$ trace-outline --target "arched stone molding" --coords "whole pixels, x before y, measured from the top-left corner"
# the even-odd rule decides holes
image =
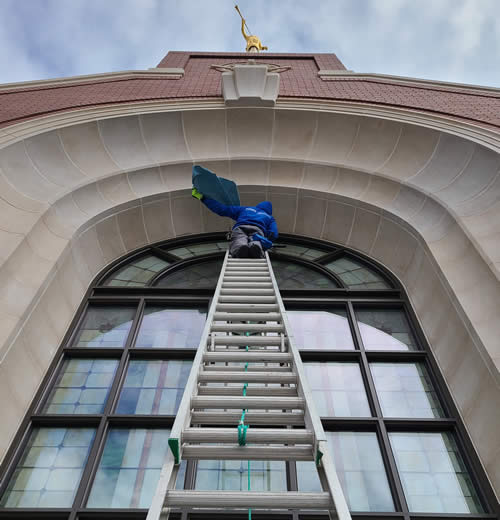
[[[246,186],[243,191],[248,204],[268,197],[274,203],[281,230],[329,240],[352,247],[378,260],[398,276],[406,288],[492,481],[499,487],[500,456],[496,444],[500,398],[495,362],[499,363],[497,310],[500,306],[494,244],[487,250],[483,234],[465,224],[489,225],[487,238],[498,236],[498,191],[500,187],[498,155],[486,148],[446,133],[384,120],[340,114],[254,109],[173,112],[116,118],[62,128],[27,138],[1,150],[3,262],[0,272],[2,329],[0,377],[6,410],[0,436],[0,450],[5,450],[91,280],[107,263],[138,247],[179,235],[227,229],[227,225],[189,198],[191,164],[197,160]]]
[[[500,253],[497,248],[499,215],[500,211],[500,139],[492,131],[465,123],[394,108],[391,121],[388,109],[365,109],[365,116],[342,113],[348,108],[316,103],[306,108],[305,104],[299,105],[300,109],[200,109],[196,103],[188,110],[146,114],[124,117],[128,110],[124,107],[119,118],[116,107],[79,111],[62,115],[54,122],[54,116],[2,129],[6,134],[0,156],[2,199],[7,222],[1,227],[3,244],[0,262],[17,247],[24,231],[58,198],[97,177],[103,178],[114,173],[187,161],[228,160],[244,158],[293,160],[316,164],[334,165],[375,174],[415,188],[443,205],[459,223],[499,279],[500,275]],[[93,122],[75,124],[93,117]],[[71,125],[48,131],[56,125]]]

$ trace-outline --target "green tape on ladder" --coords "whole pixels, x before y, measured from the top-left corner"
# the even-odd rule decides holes
[[[174,456],[176,466],[180,463],[180,446],[179,439],[177,438],[169,438],[168,440],[168,444]]]
[[[323,452],[322,452],[318,449],[317,448],[315,462],[318,467],[320,466],[322,457],[323,457]]]

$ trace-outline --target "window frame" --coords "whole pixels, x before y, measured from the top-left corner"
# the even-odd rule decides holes
[[[324,250],[325,254],[312,260],[286,254],[286,250],[272,253],[273,258],[307,266],[328,276],[339,285],[339,289],[297,289],[280,291],[287,309],[318,309],[339,306],[346,308],[349,325],[355,346],[355,350],[303,350],[301,354],[302,361],[356,361],[359,365],[372,416],[360,418],[323,417],[322,422],[326,431],[371,431],[376,433],[396,511],[392,513],[352,513],[353,519],[401,518],[407,520],[426,518],[498,518],[500,508],[445,382],[404,290],[397,279],[382,266],[372,260],[341,246],[305,237],[283,234],[282,239],[287,243]],[[224,241],[223,232],[184,237],[144,247],[114,262],[94,278],[77,311],[10,446],[0,470],[0,495],[4,492],[22,454],[33,428],[41,426],[95,426],[96,432],[72,507],[63,509],[0,509],[0,518],[109,519],[145,519],[145,510],[119,509],[89,509],[85,507],[110,427],[172,428],[175,415],[118,415],[114,413],[130,360],[136,359],[194,359],[196,349],[132,348],[146,303],[172,304],[176,307],[210,306],[213,294],[212,289],[171,289],[152,286],[159,278],[189,265],[222,257],[223,253],[212,253],[181,259],[165,251],[164,247],[173,248],[195,243]],[[485,514],[426,514],[409,512],[388,435],[392,431],[451,431],[454,437],[481,503],[485,510]],[[424,364],[446,417],[441,418],[417,419],[383,417],[369,364],[372,360],[389,362],[418,361]],[[113,358],[119,361],[103,413],[86,415],[42,414],[42,408],[66,359]],[[412,351],[368,351],[362,348],[362,339],[355,316],[355,307],[372,305],[381,308],[402,308],[420,350]],[[135,305],[135,312],[124,348],[78,348],[70,346],[90,305]],[[325,264],[344,255],[364,264],[380,274],[391,285],[391,289],[348,289],[336,274],[326,269]],[[105,286],[103,282],[132,260],[136,260],[150,253],[172,263],[155,275],[145,287]],[[325,519],[324,515],[294,512],[279,514],[254,514],[255,518]],[[297,476],[295,462],[286,462],[288,487],[296,490]],[[189,518],[247,518],[242,514],[229,512],[222,514],[195,514]],[[196,468],[193,462],[186,473],[186,482],[194,483]],[[184,513],[171,516],[186,520],[188,514]]]

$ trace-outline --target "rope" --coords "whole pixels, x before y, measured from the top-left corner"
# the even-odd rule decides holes
[[[242,409],[242,414],[238,426],[238,443],[241,447],[246,445],[246,434],[249,426],[244,424],[245,416],[248,409]],[[247,481],[248,492],[251,490],[250,460],[248,460]],[[248,382],[245,382],[243,386],[242,394],[246,398],[248,386]],[[250,507],[248,510],[248,520],[251,520],[252,516],[252,510]],[[245,362],[244,371],[247,372],[249,363]],[[247,331],[244,335],[248,336],[251,334]],[[246,349],[248,353],[249,347],[247,344]]]

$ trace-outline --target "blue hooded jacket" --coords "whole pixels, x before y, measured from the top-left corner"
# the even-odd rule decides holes
[[[229,217],[237,222],[232,229],[244,225],[258,226],[261,229],[265,237],[273,241],[277,239],[278,235],[278,231],[275,219],[272,215],[272,206],[271,202],[265,201],[260,203],[255,206],[228,206],[208,197],[204,197],[202,201],[210,210],[219,215]]]

